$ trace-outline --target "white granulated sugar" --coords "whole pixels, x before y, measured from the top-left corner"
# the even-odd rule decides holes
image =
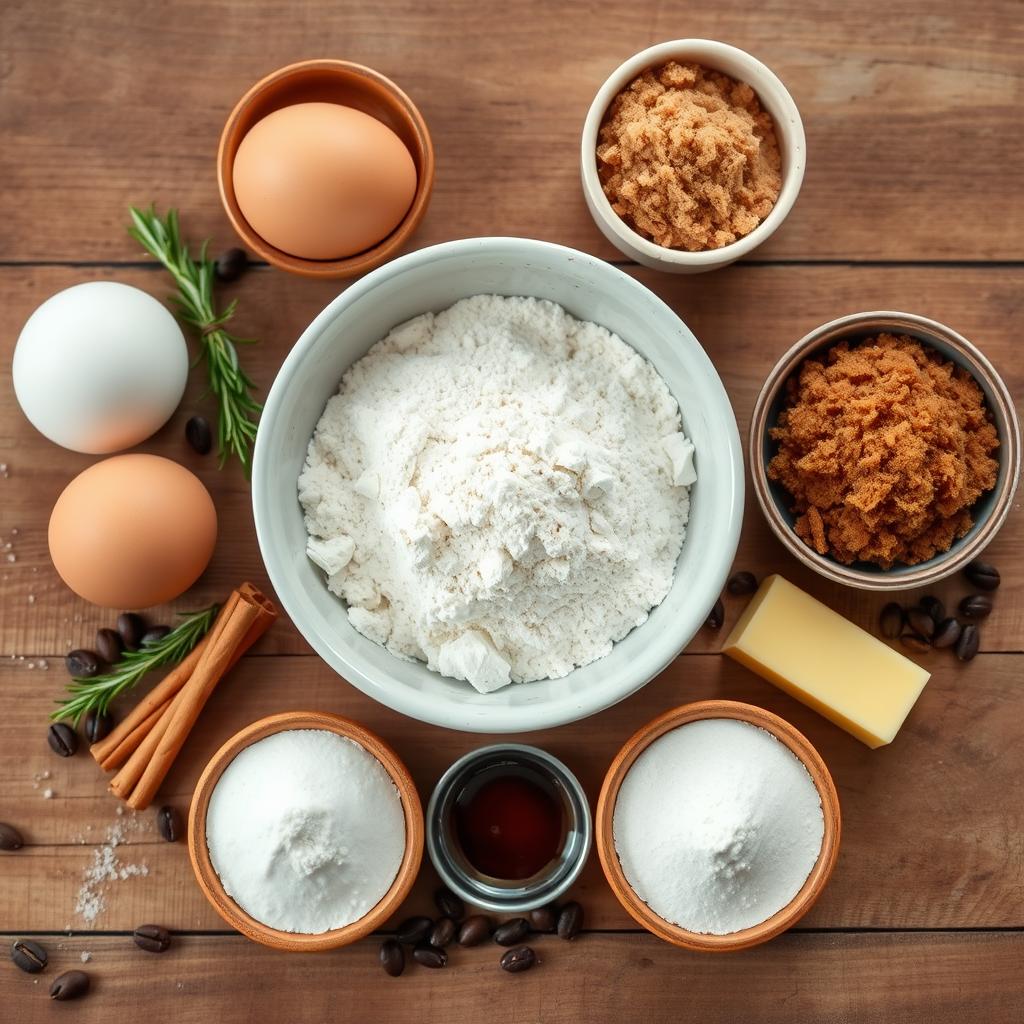
[[[695,933],[726,934],[758,924],[792,902],[817,861],[825,831],[820,797],[805,766],[773,734],[746,722],[714,718],[684,725],[655,740],[637,759],[622,782],[614,808],[613,837],[623,872],[635,892],[661,917]]]
[[[105,910],[110,887],[113,883],[122,882],[132,878],[149,876],[149,868],[145,862],[128,862],[119,858],[116,851],[119,846],[127,845],[131,834],[142,830],[141,822],[134,813],[124,817],[122,808],[118,807],[119,819],[107,828],[104,842],[93,850],[91,860],[83,872],[74,910],[88,925],[92,926]],[[80,842],[85,843],[84,837],[80,837]]]
[[[290,730],[271,735],[244,749],[227,767],[213,791],[207,814],[207,841],[211,859],[227,893],[252,917],[281,931],[319,933],[349,924],[363,917],[388,891],[403,860],[405,845],[405,822],[399,793],[380,762],[360,745],[326,730]]]
[[[693,446],[683,435],[678,405],[652,366],[607,329],[577,320],[556,304],[534,299],[479,295],[397,327],[346,373],[317,426],[298,485],[309,535],[308,556],[326,573],[329,589],[344,599],[352,626],[399,657],[424,660],[431,668],[487,691],[514,682],[560,677],[603,656],[667,596],[685,534],[693,472]]]

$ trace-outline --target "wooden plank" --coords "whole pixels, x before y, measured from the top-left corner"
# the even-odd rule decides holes
[[[668,707],[707,697],[736,699],[768,707],[796,725],[824,755],[838,785],[843,815],[843,843],[835,875],[817,906],[803,922],[806,927],[936,928],[957,927],[1024,927],[1019,893],[1024,883],[1024,808],[1006,795],[1017,791],[1023,765],[1018,733],[1024,710],[1018,655],[982,655],[967,667],[945,658],[894,744],[874,752],[733,662],[713,655],[679,659],[655,681],[617,707],[574,725],[516,737],[550,750],[577,772],[593,804],[612,755],[638,727]],[[10,697],[0,725],[0,777],[5,778],[0,817],[21,827],[33,848],[3,856],[0,882],[0,929],[54,930],[83,925],[73,917],[74,901],[95,842],[116,819],[114,798],[104,796],[105,779],[85,752],[68,761],[55,758],[44,743],[42,725],[52,693],[21,669],[0,666],[0,689]],[[158,799],[185,809],[202,765],[233,732],[259,717],[292,708],[334,711],[359,720],[392,743],[411,769],[424,802],[444,769],[461,753],[490,741],[484,737],[435,729],[391,712],[344,684],[318,658],[248,658],[239,674],[216,693]],[[150,875],[115,884],[96,929],[129,929],[151,918],[177,928],[211,928],[220,926],[192,881],[184,846],[161,843],[153,833],[151,811],[142,818],[148,833],[127,835],[133,846],[118,851],[126,863],[146,862]],[[593,855],[578,893],[595,928],[625,928],[632,924],[611,896]],[[434,873],[427,871],[403,912],[429,910]],[[52,800],[42,799],[46,786],[55,790]]]
[[[1015,200],[1015,172],[1024,158],[1018,106],[1024,31],[1015,0],[994,0],[983,5],[933,4],[914,17],[914,32],[893,32],[891,5],[881,0],[837,7],[826,0],[756,5],[730,0],[708,7],[662,5],[656,1],[574,0],[496,5],[454,0],[440,7],[401,0],[372,5],[313,2],[285,18],[278,7],[245,3],[132,4],[115,20],[103,5],[73,0],[50,3],[6,3],[0,11],[0,67],[2,71],[0,178],[5,184],[5,216],[0,221],[0,255],[9,260],[129,260],[138,252],[121,231],[127,202],[173,204],[187,211],[196,230],[224,245],[234,240],[217,198],[214,161],[220,129],[233,104],[254,81],[278,66],[317,54],[356,60],[393,77],[422,108],[438,148],[434,202],[413,246],[469,235],[502,233],[546,238],[612,256],[584,208],[578,178],[578,136],[592,97],[607,75],[627,56],[657,41],[688,36],[719,38],[749,50],[769,64],[790,87],[806,124],[809,158],[803,193],[785,225],[757,255],[763,258],[974,260],[1019,259],[1024,210]]]
[[[74,1019],[84,1024],[136,1019],[142,1006],[172,1007],[175,1024],[206,1024],[211,1020],[286,1020],[290,1022],[387,1021],[391,1024],[427,1024],[434,1021],[499,1019],[505,1024],[598,1024],[602,1022],[699,1020],[708,1024],[791,1024],[793,1020],[840,1021],[844,1024],[924,1024],[953,1019],[1017,1024],[1024,992],[1020,963],[1024,945],[1021,933],[964,933],[788,934],[765,946],[732,956],[702,956],[677,950],[648,935],[583,935],[571,944],[546,935],[535,941],[541,963],[527,974],[509,975],[497,969],[500,947],[453,948],[447,969],[433,972],[412,964],[398,980],[386,977],[376,962],[378,940],[371,938],[341,950],[299,958],[258,947],[238,937],[175,937],[172,949],[159,957],[140,952],[127,937],[44,937],[54,966],[35,978],[12,969],[0,970],[0,1000],[11,1019],[26,1024],[53,1020],[54,1012],[45,991],[59,970],[82,968],[81,953],[87,951],[94,990],[74,1006]]]
[[[834,316],[864,308],[908,308],[946,321],[980,344],[1004,374],[1011,393],[1024,396],[1024,365],[1016,355],[1016,327],[1024,269],[957,269],[739,266],[710,276],[672,278],[647,271],[632,272],[662,296],[691,326],[720,370],[745,434],[756,392],[778,356],[805,332]],[[10,384],[10,358],[20,327],[32,310],[49,295],[80,280],[115,277],[163,297],[169,291],[165,274],[137,269],[0,268],[0,461],[7,463],[7,478],[0,474],[0,548],[10,543],[10,552],[0,552],[0,578],[5,604],[0,630],[0,656],[63,655],[70,647],[93,644],[96,627],[109,624],[110,616],[77,599],[64,587],[50,565],[46,545],[47,511],[71,477],[95,459],[55,447],[34,431],[18,409]],[[193,374],[185,400],[170,424],[141,448],[176,459],[198,472],[214,494],[221,519],[220,540],[208,573],[176,606],[188,610],[219,600],[243,578],[268,586],[253,531],[247,483],[236,466],[219,472],[212,457],[197,457],[184,442],[183,423],[197,410],[211,411],[201,371]],[[240,299],[239,330],[264,340],[243,354],[261,388],[267,388],[295,337],[338,290],[338,285],[294,279],[269,270],[258,270],[232,290]],[[780,571],[865,627],[874,628],[883,598],[824,582],[798,564],[773,537],[748,489],[747,513],[736,566],[759,574]],[[992,651],[1024,650],[1024,554],[1018,541],[1022,521],[1018,501],[1007,526],[989,551],[1005,576],[994,613],[982,630],[983,648]],[[309,649],[290,623],[281,622],[258,644],[257,653],[308,653]],[[721,638],[705,630],[691,643],[691,651],[716,650]],[[967,590],[959,578],[935,589],[952,604]],[[154,621],[171,619],[172,611],[155,609]],[[741,605],[733,599],[729,606],[730,620]]]

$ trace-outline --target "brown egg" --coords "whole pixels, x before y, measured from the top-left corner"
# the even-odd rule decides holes
[[[276,110],[257,123],[243,138],[232,165],[233,184],[238,205],[252,228],[272,246],[305,259],[341,259],[371,248],[390,234],[402,221],[413,200],[418,180],[414,163],[405,145],[389,127],[363,112],[337,104],[316,102],[297,104]]]
[[[62,492],[51,513],[48,536],[51,559],[62,579],[76,593],[93,604],[111,608],[138,609],[171,600],[187,590],[203,572],[213,554],[218,521],[212,499],[201,481],[187,469],[165,458],[143,454],[129,454],[106,459],[81,472]]]

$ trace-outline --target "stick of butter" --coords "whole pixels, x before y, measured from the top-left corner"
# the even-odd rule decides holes
[[[776,574],[766,578],[725,642],[723,652],[818,712],[874,749],[892,742],[931,674]]]

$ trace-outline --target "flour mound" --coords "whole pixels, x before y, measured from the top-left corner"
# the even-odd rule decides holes
[[[603,656],[667,596],[685,533],[693,472],[693,446],[682,434],[678,405],[653,367],[612,332],[576,319],[556,304],[536,299],[478,295],[396,327],[346,373],[317,425],[298,484],[312,560],[326,572],[329,589],[345,600],[351,625],[401,658],[424,660],[429,667],[488,691],[510,683],[560,677]]]

